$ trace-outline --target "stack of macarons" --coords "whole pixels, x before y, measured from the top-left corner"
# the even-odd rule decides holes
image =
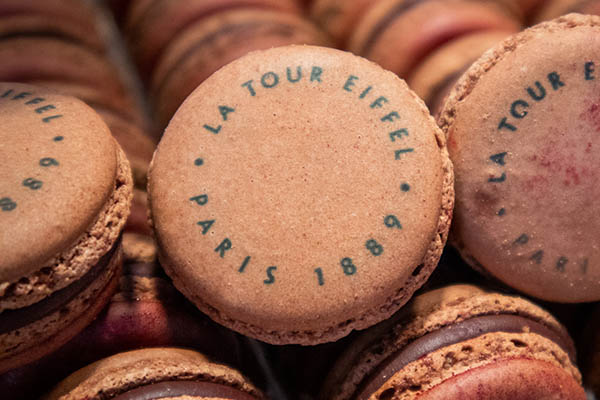
[[[302,6],[294,0],[209,0],[175,1],[160,0],[148,1],[137,0],[130,2],[123,26],[124,35],[141,75],[145,79],[150,98],[155,110],[155,118],[161,128],[165,127],[179,106],[192,90],[219,68],[250,51],[291,44],[329,45],[329,39],[302,15]]]
[[[0,219],[2,227],[0,234],[0,367],[1,372],[29,363],[56,349],[73,337],[94,319],[109,300],[117,286],[122,267],[121,233],[128,215],[132,196],[132,178],[128,161],[103,121],[93,110],[77,99],[33,86],[15,83],[0,83],[1,154],[2,164],[0,179]]]

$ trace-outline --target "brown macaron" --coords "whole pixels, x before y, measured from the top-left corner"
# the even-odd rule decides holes
[[[292,44],[328,45],[330,41],[313,24],[299,16],[293,14],[259,9],[238,9],[220,13],[199,22],[180,34],[164,53],[153,74],[151,86],[151,92],[159,125],[164,128],[172,116],[188,95],[202,82],[221,67],[251,51]]]
[[[599,57],[600,17],[572,14],[536,26],[507,39],[477,61],[458,82],[446,103],[439,122],[447,136],[449,149],[456,171],[457,202],[453,241],[467,261],[508,285],[529,295],[550,301],[574,303],[600,300],[600,251],[596,238],[600,228],[598,200],[600,193],[597,183],[600,167],[595,151],[600,144],[598,114],[598,79],[595,71]]]
[[[78,400],[82,399],[99,400],[109,397],[115,400],[186,398],[197,400],[207,398],[220,398],[234,400],[258,400],[264,398],[261,392],[236,370],[225,365],[213,362],[203,355],[195,351],[175,348],[147,348],[118,354],[92,364],[74,373],[63,381],[43,399],[50,400]]]
[[[404,78],[408,76],[414,67],[434,49],[452,39],[465,34],[489,29],[514,31],[520,29],[520,18],[510,6],[511,2],[495,1],[451,0],[381,0],[371,8],[357,26],[348,44],[348,49],[373,61]]]
[[[0,233],[0,360],[0,372],[32,361],[57,348],[89,324],[109,299],[117,284],[121,266],[120,234],[129,213],[132,187],[131,171],[125,156],[98,115],[79,100],[29,85],[2,83],[0,87],[0,111],[2,143],[0,147],[3,163],[0,169],[0,219],[3,228]]]
[[[236,9],[260,9],[284,12],[297,14],[301,14],[301,9],[296,0],[192,0],[182,1],[154,0],[149,2],[140,1],[132,8],[128,17],[129,21],[125,29],[125,34],[134,58],[143,75],[148,76],[163,52],[172,40],[176,39],[179,34],[190,26],[214,15]]]
[[[532,17],[534,23],[537,23],[550,20],[566,14],[573,13],[600,15],[600,2],[593,0],[548,0],[538,7]]]
[[[452,214],[453,200],[452,167],[447,157],[444,139],[423,103],[397,76],[362,58],[338,50],[312,46],[286,46],[248,54],[219,70],[193,92],[171,121],[155,153],[149,175],[149,200],[161,263],[177,287],[208,316],[241,333],[275,344],[313,344],[339,339],[354,329],[363,329],[386,318],[403,305],[434,270],[444,245]]]
[[[487,291],[471,285],[452,285],[417,296],[395,316],[360,335],[333,368],[324,388],[322,398],[331,400],[352,399],[408,400],[412,399],[511,400],[538,400],[547,399],[582,400],[586,398],[581,383],[581,376],[574,363],[575,353],[573,342],[562,325],[548,313],[525,299]]]
[[[459,78],[470,66],[475,61],[486,51],[511,34],[518,32],[516,31],[485,30],[463,35],[438,48],[423,60],[421,64],[416,67],[407,80],[409,87],[417,93],[425,102],[434,116],[438,115],[443,105],[443,101]]]

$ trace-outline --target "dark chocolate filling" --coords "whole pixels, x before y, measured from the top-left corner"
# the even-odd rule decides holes
[[[575,351],[573,343],[565,336],[540,323],[527,318],[515,315],[491,315],[477,317],[447,326],[416,339],[384,360],[372,374],[364,379],[357,391],[356,400],[366,400],[397,372],[410,363],[417,360],[426,355],[441,348],[448,346],[492,332],[520,333],[528,331],[542,336],[552,341],[561,347],[569,356],[574,363],[575,357]]]
[[[113,398],[113,400],[151,400],[182,396],[195,396],[209,398],[218,398],[236,400],[257,400],[254,396],[242,391],[226,385],[208,382],[188,381],[167,381],[156,383],[136,388],[123,393]]]
[[[41,319],[59,310],[67,304],[82,292],[105,271],[106,267],[119,246],[121,239],[120,236],[110,250],[85,274],[80,278],[71,284],[40,301],[26,307],[12,310],[6,310],[0,313],[0,334],[4,334],[23,327]]]

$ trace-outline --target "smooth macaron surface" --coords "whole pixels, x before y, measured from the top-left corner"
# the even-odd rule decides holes
[[[149,198],[162,264],[182,292],[211,317],[233,329],[274,343],[316,343],[340,338],[355,328],[364,328],[390,315],[421,285],[437,263],[452,214],[452,169],[445,155],[444,142],[422,102],[397,77],[366,60],[341,51],[309,46],[291,46],[251,53],[216,72],[187,99],[169,125],[153,159],[149,176]]]
[[[1,177],[3,190],[1,215],[3,228],[0,238],[0,282],[10,282],[34,272],[54,256],[72,245],[79,236],[91,225],[113,192],[117,171],[117,147],[108,129],[99,116],[78,100],[46,90],[18,84],[4,83],[0,87],[0,117],[2,121],[2,150],[3,165]],[[92,147],[95,151],[81,151]]]
[[[600,191],[596,183],[600,165],[594,149],[600,145],[598,137],[598,79],[595,71],[600,53],[598,44],[600,21],[598,17],[572,14],[529,29],[506,40],[478,60],[458,82],[445,105],[439,121],[448,138],[448,146],[456,171],[457,205],[453,241],[467,260],[512,287],[541,299],[560,302],[582,302],[600,300],[600,251],[594,239],[600,231],[597,200]]]

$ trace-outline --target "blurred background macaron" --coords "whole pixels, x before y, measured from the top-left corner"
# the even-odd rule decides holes
[[[1,170],[0,218],[3,226],[0,238],[0,372],[32,361],[59,347],[89,324],[109,300],[116,287],[121,269],[121,254],[120,235],[128,215],[132,196],[132,179],[128,161],[101,118],[90,108],[79,100],[40,88],[14,83],[1,83],[0,88],[0,111],[2,143],[0,149],[3,161]]]
[[[449,150],[456,172],[456,204],[452,241],[467,261],[475,268],[526,294],[548,301],[572,303],[600,300],[600,251],[595,238],[600,229],[597,177],[600,166],[593,150],[600,145],[597,133],[598,85],[595,70],[600,47],[595,44],[600,36],[600,17],[571,14],[547,23],[543,23],[506,39],[472,65],[454,88],[445,104],[439,122],[447,136]]]
[[[408,77],[416,65],[438,47],[453,39],[463,35],[486,30],[500,30],[515,31],[521,28],[521,19],[512,2],[498,1],[432,0],[423,2],[408,0],[381,0],[371,7],[356,26],[346,48],[373,61],[404,78]]]
[[[575,364],[575,350],[573,342],[562,325],[548,313],[525,299],[489,291],[470,285],[452,285],[422,294],[416,297],[394,317],[364,332],[352,343],[333,369],[325,385],[322,398],[333,399],[506,399],[586,399],[581,383],[581,376]]]
[[[191,350],[176,348],[150,348],[120,353],[92,364],[72,374],[54,388],[44,399],[50,400],[87,399],[109,398],[119,400],[172,398],[195,399],[215,398],[237,400],[256,400],[265,398],[261,392],[257,389],[238,371],[225,365],[213,362],[202,354]]]
[[[532,17],[532,22],[537,23],[550,20],[570,13],[575,13],[595,15],[600,15],[600,2],[596,0],[549,0],[541,3],[541,5],[537,7]]]

